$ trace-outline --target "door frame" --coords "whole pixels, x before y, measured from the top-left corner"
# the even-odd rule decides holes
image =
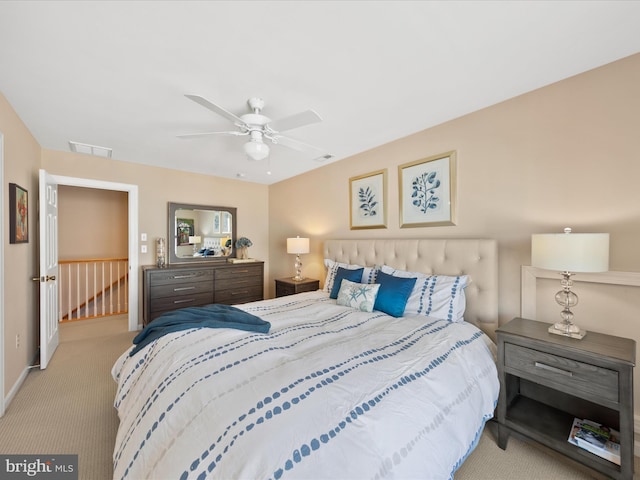
[[[139,322],[139,289],[138,280],[139,276],[138,259],[138,223],[139,207],[138,186],[136,185],[81,178],[62,176],[49,173],[56,181],[59,185],[81,187],[117,191],[123,191],[128,193],[128,246],[129,268],[129,280],[128,331],[135,331],[141,329],[141,322]]]
[[[5,308],[4,293],[4,258],[5,244],[4,229],[5,221],[0,222],[0,418],[5,414],[5,396],[4,381],[5,383],[4,366],[5,347],[4,340],[4,312]],[[2,194],[0,197],[0,212],[4,212],[4,178],[3,174],[4,170],[4,134],[0,130],[0,191]]]

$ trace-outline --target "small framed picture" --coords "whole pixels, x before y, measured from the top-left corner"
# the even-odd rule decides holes
[[[10,202],[9,206],[10,210],[10,244],[28,243],[29,239],[28,222],[28,192],[23,188],[10,182],[9,186]]]
[[[362,229],[387,228],[387,208],[386,201],[387,179],[387,170],[383,169],[367,174],[350,178],[350,229]]]
[[[405,164],[399,166],[400,216],[400,228],[455,225],[456,189],[456,152],[453,151]]]
[[[222,212],[218,211],[214,211],[213,214],[213,233],[216,234],[220,234],[222,230],[222,226],[221,223],[222,221],[221,216]]]

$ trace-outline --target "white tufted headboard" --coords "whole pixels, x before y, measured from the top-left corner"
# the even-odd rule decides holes
[[[496,239],[382,239],[324,240],[324,257],[338,262],[368,266],[380,265],[384,264],[397,269],[420,272],[427,274],[457,275],[466,274],[472,280],[465,290],[467,304],[464,317],[466,321],[474,324],[484,331],[495,342],[495,330],[498,326],[498,255]]]

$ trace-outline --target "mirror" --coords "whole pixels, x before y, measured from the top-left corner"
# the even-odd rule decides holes
[[[236,224],[237,224],[236,208],[230,207],[209,206],[169,203],[167,244],[169,252],[169,263],[176,263],[212,261],[225,261],[230,257],[235,257]]]

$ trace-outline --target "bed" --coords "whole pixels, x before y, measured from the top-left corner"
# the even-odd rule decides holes
[[[114,452],[114,479],[207,479],[310,478],[320,479],[397,478],[449,479],[476,446],[486,421],[494,415],[499,386],[492,348],[497,322],[497,246],[494,240],[462,239],[394,240],[329,240],[323,245],[327,276],[322,290],[235,306],[239,312],[271,325],[267,333],[226,328],[189,328],[165,333],[132,353],[133,348],[123,353],[111,371],[118,385],[115,404],[120,420]],[[407,297],[403,312],[398,310],[398,291]]]

